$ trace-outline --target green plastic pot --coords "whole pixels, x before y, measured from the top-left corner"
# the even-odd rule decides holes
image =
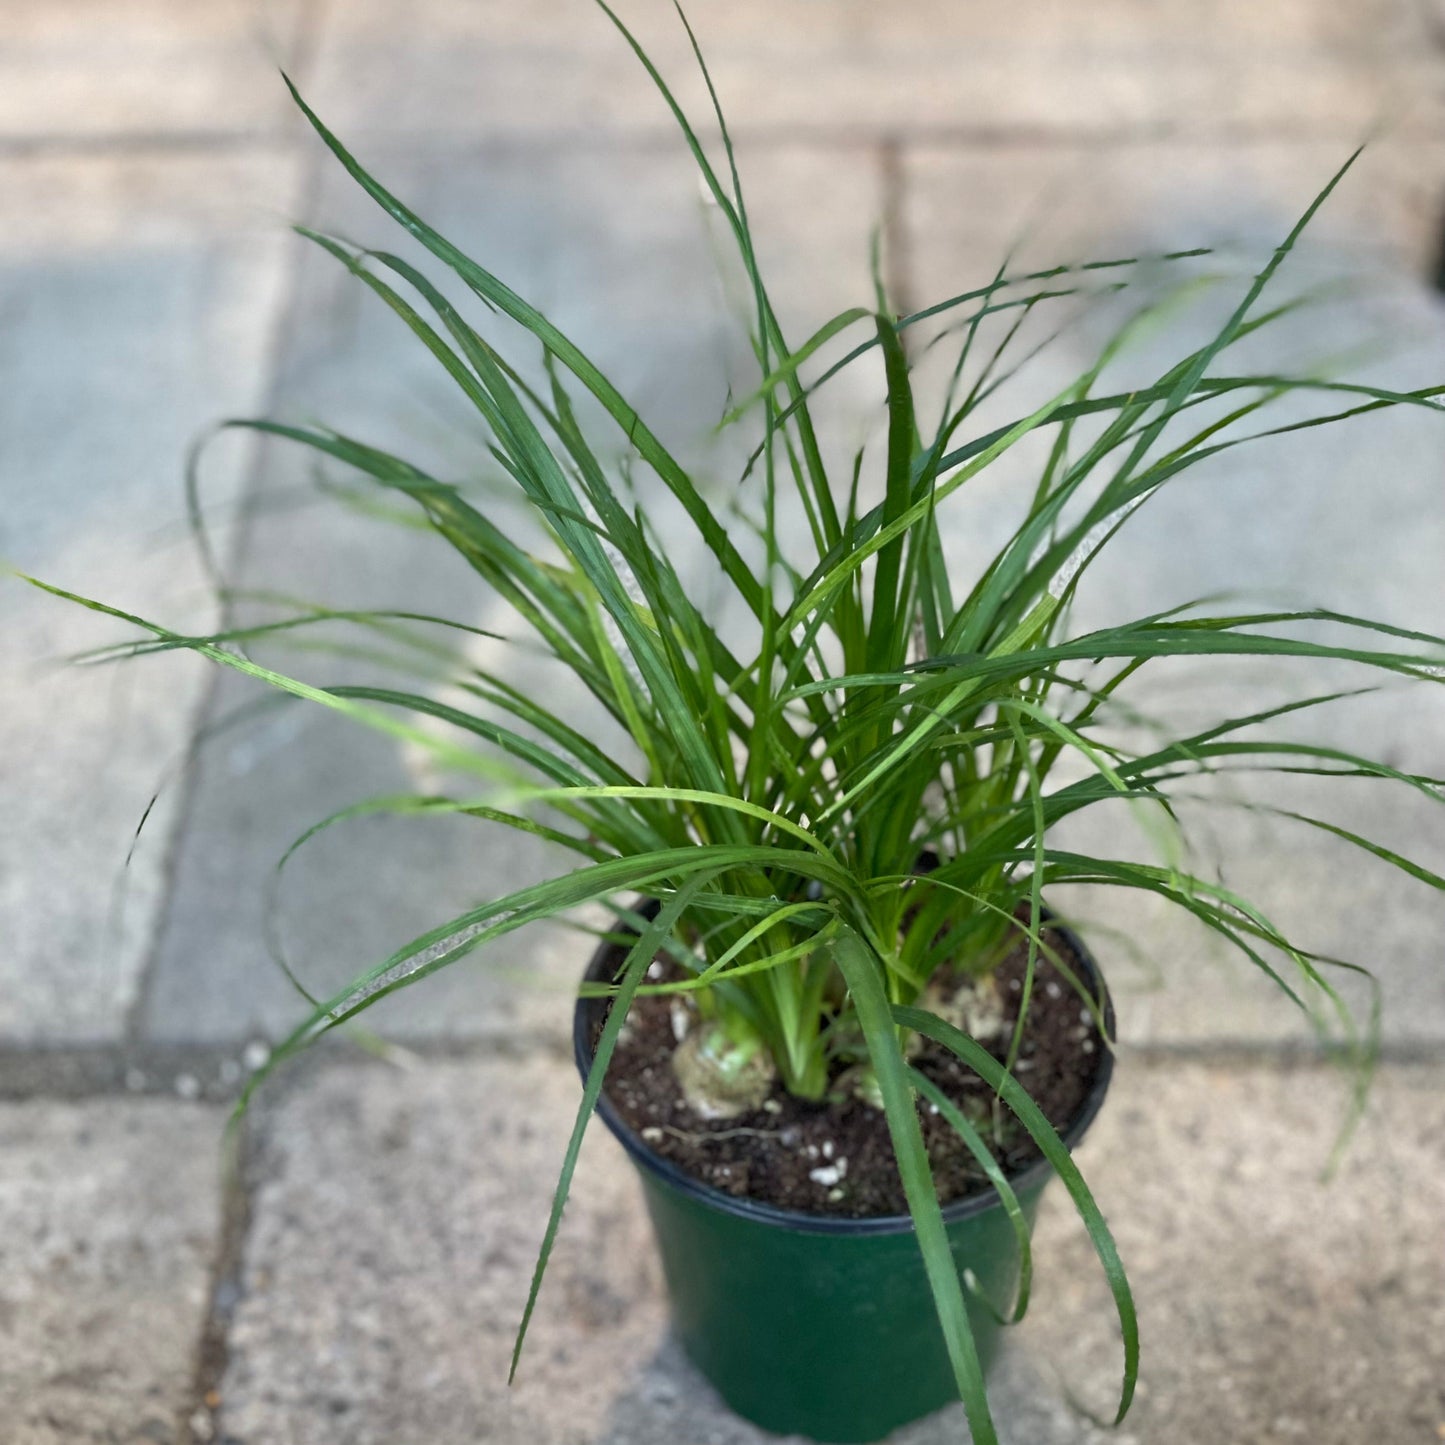
[[[734,1411],[767,1430],[827,1442],[870,1442],[955,1400],[957,1390],[909,1216],[854,1219],[808,1215],[729,1195],[691,1177],[652,1150],[618,1115],[604,1092],[597,1111],[638,1168],[666,1276],[674,1328],[686,1352]],[[1018,1279],[1019,1261],[1014,1234],[994,1189],[946,1206],[945,1225],[958,1268],[971,1270],[990,1299],[1006,1308]],[[606,1000],[579,999],[574,1018],[575,1059],[585,1079]],[[1105,1050],[1092,1090],[1062,1138],[1073,1148],[1101,1106],[1113,1065]],[[1041,1159],[1010,1180],[1030,1224],[1052,1169]],[[999,1344],[1000,1326],[988,1310],[970,1297],[968,1306],[982,1364],[987,1370]],[[609,943],[595,953],[584,977],[590,981],[611,981],[625,953]],[[1114,1021],[1097,967],[1075,937],[1062,930],[1076,951],[1089,986],[1102,998],[1109,1032]]]

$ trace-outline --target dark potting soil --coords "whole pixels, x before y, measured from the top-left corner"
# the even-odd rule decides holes
[[[636,997],[609,1068],[605,1092],[624,1121],[653,1149],[690,1175],[722,1191],[800,1212],[857,1218],[908,1212],[883,1112],[841,1089],[825,1104],[799,1100],[777,1084],[761,1108],[727,1120],[705,1120],[685,1103],[670,1062],[676,1043],[672,1010],[680,994]],[[1040,954],[1015,1075],[1060,1133],[1078,1116],[1097,1074],[1105,1048],[1092,1014],[1072,985]],[[1031,1137],[974,1071],[940,1046],[926,1040],[911,1064],[932,1080],[971,1119],[1009,1175],[1040,1157]],[[919,1114],[940,1202],[949,1203],[989,1187],[984,1173],[952,1127],[922,1099]],[[1016,1023],[1027,959],[1026,945],[1019,945],[996,970],[1006,1028],[984,1044],[1002,1062]],[[1076,953],[1066,937],[1050,929],[1044,936],[1079,979]],[[677,977],[661,959],[653,971]]]

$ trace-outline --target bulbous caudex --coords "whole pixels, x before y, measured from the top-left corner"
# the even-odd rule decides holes
[[[777,1077],[776,1064],[762,1039],[746,1020],[734,1014],[700,1022],[679,1042],[671,1062],[686,1104],[700,1117],[713,1120],[733,1118],[761,1107],[771,1092]]]

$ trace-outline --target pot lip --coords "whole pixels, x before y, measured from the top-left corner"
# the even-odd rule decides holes
[[[856,1218],[812,1214],[726,1193],[689,1175],[676,1164],[653,1151],[621,1117],[603,1091],[595,1111],[640,1168],[679,1193],[704,1206],[746,1220],[803,1233],[856,1237],[909,1234],[915,1229],[909,1213]],[[1101,1051],[1097,1073],[1078,1113],[1059,1135],[1070,1152],[1077,1146],[1101,1107],[1112,1076],[1114,1059],[1112,1047]],[[581,1077],[586,1080],[592,1057],[590,1034],[597,1012],[607,1002],[602,998],[578,998],[575,1003],[573,1033],[574,1056]],[[1112,1000],[1096,961],[1072,930],[1054,921],[1052,925],[1075,950],[1086,978],[1102,1001],[1105,1026],[1110,1038],[1116,1033]],[[968,1219],[1002,1205],[997,1189],[992,1186],[942,1207],[945,1226]],[[1042,1156],[1008,1179],[1017,1193],[1041,1186],[1055,1171]],[[584,981],[599,980],[617,945],[604,940],[593,954],[584,973]],[[655,901],[638,899],[632,910],[644,916],[657,910]],[[1044,918],[1053,917],[1046,908]]]

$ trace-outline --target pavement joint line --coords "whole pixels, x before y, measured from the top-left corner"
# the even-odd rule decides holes
[[[180,130],[142,131],[87,135],[45,134],[30,136],[0,136],[0,160],[43,158],[108,158],[147,157],[170,152],[189,155],[195,152],[244,155],[293,150],[304,137],[290,122],[274,131]]]
[[[1323,124],[1290,125],[1232,124],[1198,127],[1164,122],[1084,129],[1059,125],[866,125],[805,123],[733,128],[734,139],[745,148],[803,146],[821,149],[860,149],[895,143],[900,149],[953,147],[962,150],[1141,148],[1180,146],[1308,145],[1335,142],[1344,146],[1357,144],[1361,128]],[[151,155],[169,152],[265,153],[311,144],[298,118],[289,118],[266,130],[185,129],[84,134],[44,133],[28,136],[0,135],[0,158]],[[379,132],[367,124],[349,128],[358,144],[404,153],[475,151],[533,152],[564,149],[573,152],[673,150],[681,143],[676,133],[660,125],[631,125],[599,130],[560,126],[491,133],[456,130]],[[1445,121],[1407,122],[1390,133],[1392,139],[1445,142]]]
[[[1153,1068],[1195,1063],[1219,1067],[1264,1067],[1281,1070],[1316,1067],[1347,1069],[1353,1066],[1346,1047],[1338,1044],[1322,1044],[1306,1039],[1253,1040],[1223,1038],[1125,1045],[1118,1050],[1119,1059]],[[1445,1066],[1445,1042],[1427,1039],[1405,1039],[1382,1044],[1371,1056],[1372,1066],[1413,1067]]]
[[[229,1361],[230,1328],[236,1308],[242,1300],[246,1249],[254,1216],[253,1197],[262,1177],[263,1165],[250,1119],[244,1117],[227,1137],[222,1162],[220,1222],[208,1281],[206,1310],[197,1336],[190,1388],[179,1409],[176,1430],[177,1445],[203,1445],[214,1438],[213,1416],[220,1403],[220,1389]]]
[[[1421,19],[1427,39],[1435,49],[1445,52],[1445,11],[1426,0],[1417,0],[1415,8]]]
[[[880,169],[882,272],[886,292],[895,314],[901,316],[910,314],[917,309],[913,260],[907,216],[907,168],[904,155],[905,145],[896,134],[890,133],[880,138],[877,147],[877,162]],[[912,339],[905,335],[903,343],[906,351]]]
[[[0,1101],[73,1100],[113,1097],[170,1097],[178,1102],[233,1103],[255,1065],[245,1060],[260,1042],[239,1040],[227,1045],[133,1043],[120,1045],[0,1047]],[[469,1039],[404,1039],[389,1041],[383,1054],[338,1038],[327,1047],[298,1055],[286,1068],[326,1070],[360,1064],[404,1070],[419,1065],[546,1057],[565,1063],[572,1055],[571,1041],[558,1032],[531,1030],[516,1035]],[[1216,1040],[1166,1044],[1124,1045],[1117,1054],[1123,1064],[1152,1069],[1198,1064],[1214,1067],[1282,1071],[1331,1068],[1346,1072],[1350,1061],[1340,1053],[1308,1041]],[[1445,1046],[1421,1039],[1382,1046],[1377,1065],[1409,1069],[1445,1065]],[[279,1074],[276,1085],[263,1085],[257,1103],[282,1086]]]
[[[334,8],[331,0],[303,0],[296,13],[294,30],[291,39],[292,75],[307,85],[314,73],[314,66]]]
[[[0,1101],[75,1100],[123,1096],[174,1098],[178,1103],[235,1101],[247,1077],[269,1057],[270,1045],[255,1037],[222,1044],[175,1044],[141,1040],[90,1045],[0,1045]],[[404,1069],[414,1062],[463,1061],[550,1056],[563,1061],[571,1056],[571,1040],[558,1033],[531,1030],[507,1036],[470,1039],[388,1039],[381,1057],[352,1040],[337,1038],[297,1056],[288,1067],[330,1067],[367,1061]]]

